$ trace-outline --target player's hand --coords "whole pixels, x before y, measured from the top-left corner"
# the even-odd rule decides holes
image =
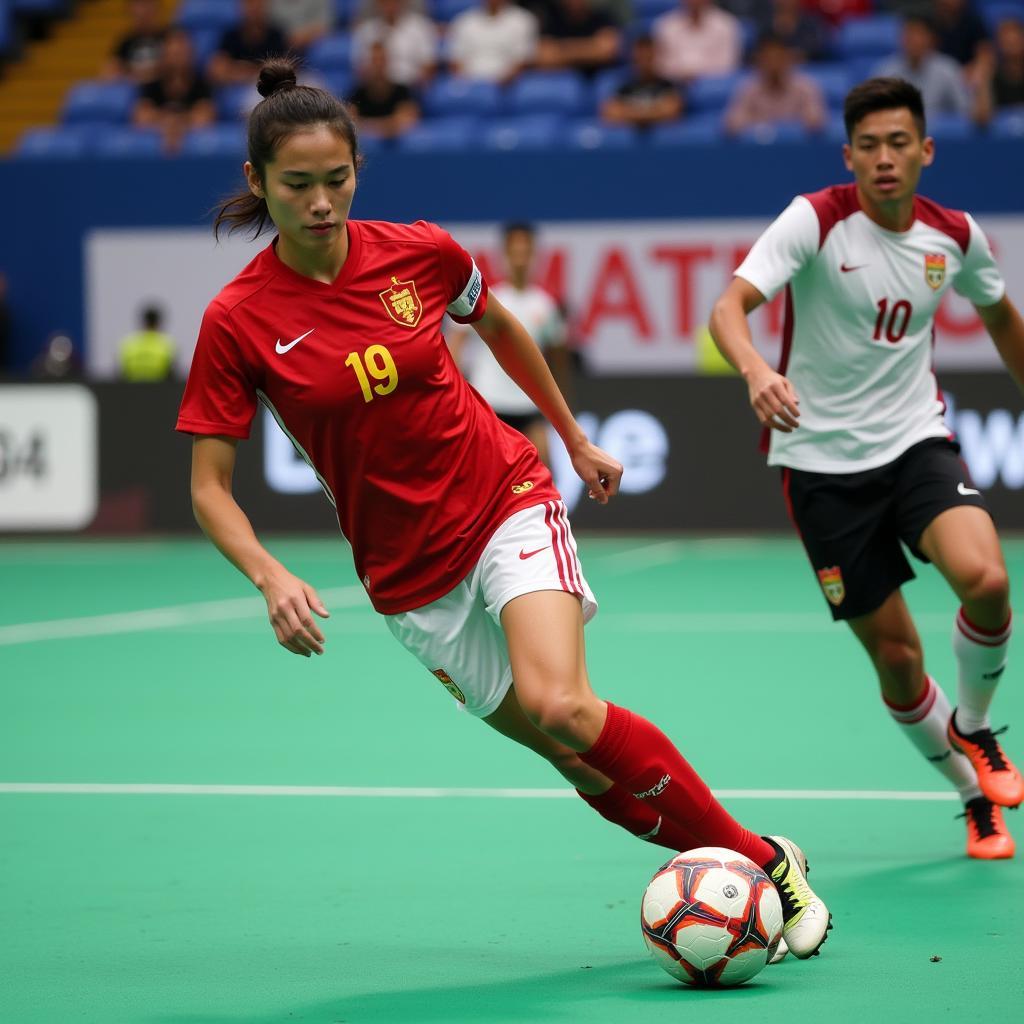
[[[326,639],[313,618],[314,613],[323,618],[329,617],[329,613],[313,587],[289,573],[283,572],[270,577],[261,589],[267,602],[269,618],[279,644],[292,653],[306,657],[323,654]]]
[[[589,497],[603,505],[618,492],[623,470],[622,465],[609,454],[588,441],[584,441],[578,448],[570,452],[573,468],[587,486]]]
[[[762,426],[786,433],[791,432],[799,427],[799,399],[790,381],[779,373],[766,368],[764,372],[750,378],[748,382],[750,403]]]

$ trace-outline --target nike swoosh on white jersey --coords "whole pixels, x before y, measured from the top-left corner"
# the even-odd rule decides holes
[[[980,491],[976,489],[966,487],[964,483],[962,482],[958,484],[957,490],[959,494],[964,496],[973,495],[980,495]]]
[[[281,340],[277,339],[275,349],[278,354],[285,354],[315,330],[315,327],[285,345],[281,345]]]

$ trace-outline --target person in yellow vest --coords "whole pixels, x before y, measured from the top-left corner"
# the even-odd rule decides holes
[[[163,314],[159,307],[151,306],[142,310],[142,329],[129,335],[122,340],[120,347],[120,365],[122,378],[128,381],[139,382],[167,380],[173,373],[175,353],[175,346],[172,338],[161,329]]]

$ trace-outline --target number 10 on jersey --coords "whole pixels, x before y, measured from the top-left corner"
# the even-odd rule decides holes
[[[345,361],[345,365],[351,367],[355,373],[363,395],[364,402],[368,403],[374,400],[375,396],[385,396],[396,389],[398,382],[398,372],[393,357],[384,345],[375,344],[368,347],[364,353],[351,352]],[[370,377],[380,382],[371,386]]]

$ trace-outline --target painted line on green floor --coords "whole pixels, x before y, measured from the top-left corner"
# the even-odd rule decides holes
[[[131,633],[189,625],[244,619],[267,614],[266,604],[261,597],[245,597],[183,604],[159,608],[53,620],[48,620],[0,626],[0,646],[64,639]],[[359,585],[318,591],[327,608],[368,605],[365,591]]]
[[[390,798],[425,799],[469,798],[524,799],[574,799],[576,795],[573,789],[501,788],[362,787],[330,786],[177,784],[147,783],[74,783],[0,782],[0,794],[242,796],[275,797]],[[723,789],[714,791],[720,799],[792,800],[942,801],[958,801],[957,793],[928,791],[755,789]]]

